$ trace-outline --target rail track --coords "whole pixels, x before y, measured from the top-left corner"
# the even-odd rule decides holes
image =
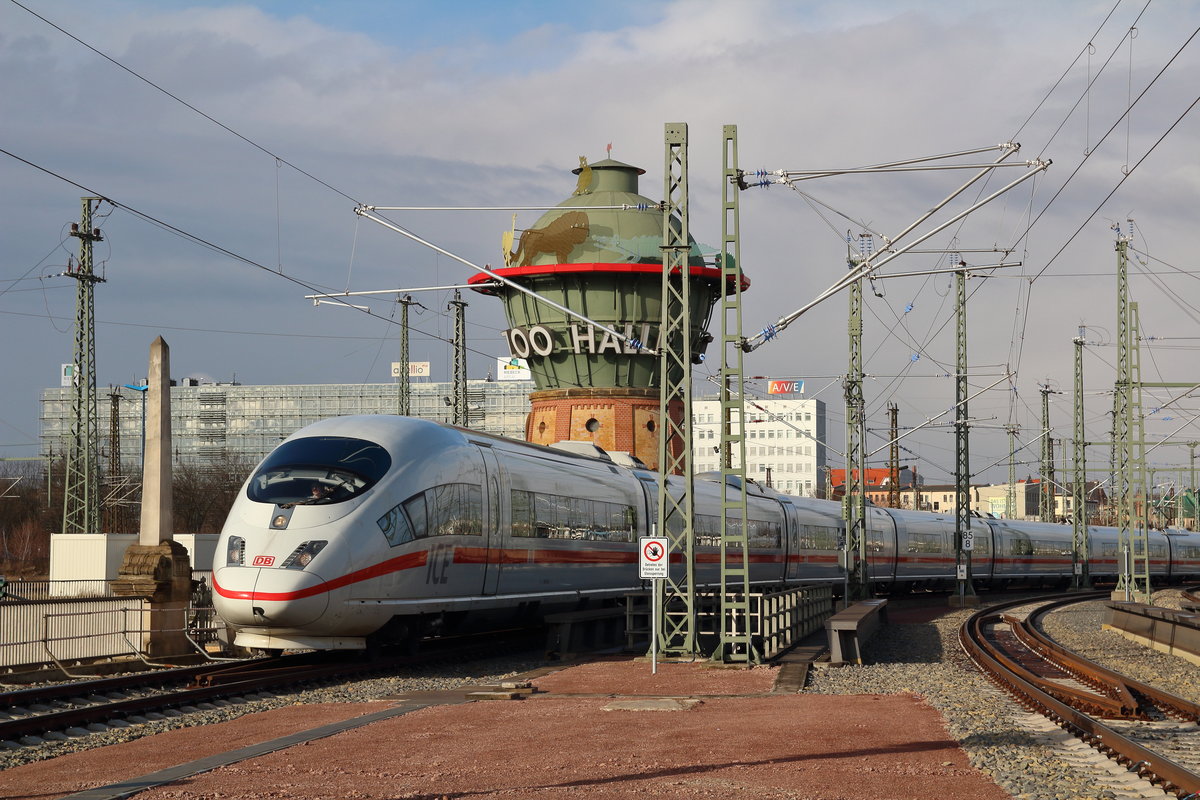
[[[1065,605],[1105,597],[1107,593],[1092,593],[1008,602],[972,615],[960,630],[960,643],[975,664],[1026,708],[1039,713],[1145,779],[1182,798],[1200,799],[1200,706],[1095,664],[1057,645],[1038,629],[1041,617]],[[1037,606],[1031,613],[1020,613],[1022,607]]]
[[[1200,612],[1200,587],[1191,587],[1182,592],[1181,606],[1185,610]]]
[[[0,694],[0,743],[7,747],[35,746],[48,741],[83,737],[96,732],[189,713],[222,704],[243,702],[262,693],[290,690],[310,684],[347,681],[447,659],[471,659],[493,654],[497,647],[512,647],[528,638],[524,631],[501,638],[462,637],[425,643],[421,654],[384,654],[369,658],[358,652],[328,651],[170,669],[92,680],[43,685]]]

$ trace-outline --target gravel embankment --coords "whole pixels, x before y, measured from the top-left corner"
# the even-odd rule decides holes
[[[815,671],[808,692],[840,694],[913,692],[943,713],[950,734],[957,738],[975,766],[990,775],[1002,788],[1021,800],[1122,800],[1133,797],[1169,797],[1164,793],[1144,794],[1149,784],[1127,782],[1128,773],[1105,760],[1094,766],[1050,742],[1063,737],[1043,731],[1046,726],[1006,697],[969,662],[958,643],[958,629],[972,611],[960,610],[925,624],[885,626],[867,648],[871,664]],[[1051,616],[1050,634],[1090,657],[1104,652],[1111,668],[1141,675],[1143,680],[1184,696],[1192,696],[1200,689],[1200,670],[1186,662],[1133,644],[1114,632],[1100,630],[1104,607],[1099,602],[1086,604],[1083,609]],[[1181,690],[1190,685],[1190,695]]]

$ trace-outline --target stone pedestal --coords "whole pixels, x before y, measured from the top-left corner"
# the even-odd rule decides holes
[[[134,544],[126,550],[118,576],[109,583],[115,595],[122,596],[139,596],[148,598],[152,606],[144,618],[142,627],[146,632],[146,652],[151,657],[171,657],[189,653],[194,649],[185,636],[186,615],[191,595],[191,565],[188,553],[184,546],[174,541],[164,541],[155,546]]]

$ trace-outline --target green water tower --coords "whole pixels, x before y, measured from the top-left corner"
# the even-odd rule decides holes
[[[590,165],[581,160],[575,193],[539,219],[534,226],[504,238],[505,266],[493,271],[638,343],[641,347],[592,326],[506,286],[483,286],[490,278],[482,273],[469,279],[480,291],[503,299],[509,327],[504,333],[511,357],[526,359],[536,385],[526,429],[527,440],[544,445],[566,440],[591,441],[607,450],[629,452],[656,469],[660,379],[658,355],[646,351],[657,348],[661,316],[663,213],[661,206],[638,193],[638,178],[645,170],[609,158]],[[690,326],[694,353],[702,353],[710,338],[706,330],[722,281],[719,267],[706,265],[694,240],[690,242],[689,268],[692,282]]]

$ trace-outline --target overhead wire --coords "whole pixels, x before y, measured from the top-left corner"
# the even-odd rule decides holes
[[[356,198],[229,126],[157,83],[127,66],[64,28],[16,0],[9,1],[98,56],[175,101],[264,154],[272,158],[276,167],[275,175],[277,210],[277,249],[279,254],[276,268],[272,269],[178,228],[128,206],[121,207],[151,223],[168,229],[174,234],[222,253],[234,259],[287,278],[282,269],[281,236],[278,228],[280,211],[278,207],[279,198],[278,170],[280,165],[285,165],[358,206],[363,204]],[[5,150],[0,151],[8,155],[87,191],[91,191],[78,184]],[[331,288],[314,286],[297,280],[292,281],[312,290]],[[436,335],[431,338],[452,344],[448,338]],[[376,314],[367,312],[371,316],[398,324]],[[468,347],[469,352],[494,357]],[[407,229],[391,220],[387,220],[398,228]],[[352,272],[353,254],[347,280]],[[356,237],[358,228],[356,220]]]
[[[118,202],[87,186],[0,147],[0,152],[48,175],[69,184],[118,208],[150,224],[192,243],[221,254],[233,260],[294,284],[314,293],[330,288],[315,285],[288,274],[278,272],[273,268],[176,226],[139,209]],[[334,296],[330,300],[390,325],[400,325],[396,321],[376,313],[367,308],[352,305]],[[468,347],[468,351],[489,358],[496,358],[495,354]],[[431,338],[450,344],[454,343],[449,339],[435,334],[425,334]],[[47,308],[47,318],[53,319]]]
[[[1174,129],[1200,100],[1198,96],[1155,142],[1134,166],[1124,173],[1122,177],[1099,205],[1088,216],[1031,280],[1036,281],[1052,265],[1088,222],[1092,220],[1102,207],[1140,165]],[[1102,144],[1165,73],[1200,31],[1199,26],[1191,34],[1107,130],[1097,143]],[[1085,155],[1077,166],[1030,224],[1030,230],[1037,224],[1095,152],[1094,149],[1091,154]]]

